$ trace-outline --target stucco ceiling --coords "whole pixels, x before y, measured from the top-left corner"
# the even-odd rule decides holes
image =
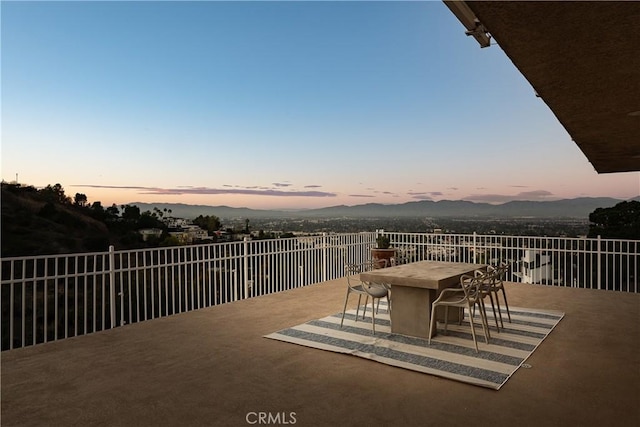
[[[530,83],[537,94],[545,102],[598,173],[640,171],[640,1],[585,1],[581,2],[567,1],[516,2],[508,1],[469,1],[465,3],[517,68]]]

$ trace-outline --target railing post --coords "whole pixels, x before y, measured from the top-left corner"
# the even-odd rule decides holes
[[[598,290],[602,289],[601,286],[601,271],[602,267],[601,258],[601,237],[599,234],[597,237],[597,288]]]
[[[328,280],[327,278],[328,258],[328,250],[327,233],[323,231],[322,236],[322,259],[323,257],[322,266],[322,281],[324,282]]]
[[[473,245],[472,249],[473,249],[472,263],[474,264],[476,263],[476,259],[477,253],[476,255],[477,249],[476,241],[477,235],[477,234],[474,230],[473,235]]]
[[[110,328],[114,328],[116,323],[116,311],[115,307],[116,295],[115,288],[116,282],[115,261],[114,246],[110,244],[109,249],[109,268],[110,290],[110,317],[111,321],[110,324]]]
[[[243,249],[244,267],[244,281],[243,279],[244,285],[244,299],[248,299],[250,295],[249,294],[249,241],[249,237],[243,237],[243,243],[244,251]]]
[[[124,282],[122,279],[122,273],[120,273],[121,281],[120,287],[120,291],[118,294],[120,297],[120,326],[122,326],[126,324],[125,317],[125,300],[124,302],[125,294],[124,287]],[[131,316],[128,316],[129,320],[131,320]],[[115,276],[115,267],[114,269],[114,278]],[[115,253],[114,255],[114,261],[115,259]]]

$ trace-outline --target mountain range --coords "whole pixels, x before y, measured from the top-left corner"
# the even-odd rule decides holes
[[[598,198],[584,197],[551,201],[512,201],[501,204],[478,203],[467,201],[418,201],[399,204],[387,204],[371,203],[351,206],[341,205],[316,209],[290,210],[265,210],[224,206],[191,205],[176,203],[151,203],[133,202],[128,204],[138,206],[143,212],[147,210],[151,211],[155,208],[171,210],[171,216],[192,219],[200,215],[215,215],[221,219],[254,218],[361,218],[442,217],[467,218],[515,218],[519,217],[544,218],[577,218],[586,219],[595,209],[611,207],[624,200],[612,198]],[[640,200],[640,196],[632,200]]]

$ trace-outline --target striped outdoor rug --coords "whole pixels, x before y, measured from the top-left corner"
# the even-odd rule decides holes
[[[510,307],[512,323],[507,323],[506,310],[502,309],[505,329],[497,333],[490,308],[488,312],[491,337],[489,344],[485,344],[480,321],[476,312],[476,330],[480,352],[476,354],[468,322],[448,324],[448,334],[444,336],[441,329],[428,346],[427,340],[390,333],[389,316],[385,301],[381,301],[376,317],[376,335],[371,332],[370,305],[363,322],[361,309],[359,319],[355,322],[355,309],[346,312],[343,328],[339,327],[342,313],[311,321],[267,335],[268,338],[335,352],[348,354],[403,368],[447,378],[497,390],[501,388],[563,318],[564,312]]]

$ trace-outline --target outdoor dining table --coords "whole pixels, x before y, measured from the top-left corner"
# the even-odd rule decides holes
[[[461,275],[473,274],[475,270],[487,268],[484,264],[463,263],[457,262],[420,261],[392,267],[377,269],[360,273],[360,279],[366,282],[383,283],[391,286],[391,331],[394,333],[425,338],[435,335],[435,324],[433,331],[429,331],[431,304],[445,288],[454,287],[459,284]],[[457,310],[450,310],[449,321],[457,320]]]

